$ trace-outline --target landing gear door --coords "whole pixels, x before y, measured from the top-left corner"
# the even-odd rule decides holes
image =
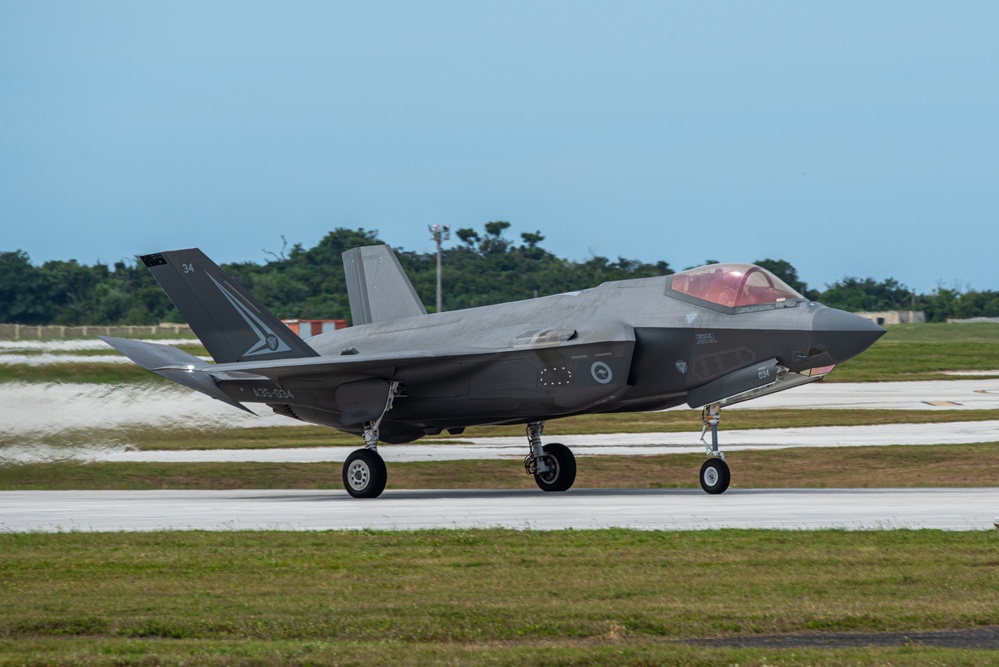
[[[692,408],[699,408],[709,404],[718,403],[741,394],[776,384],[783,369],[776,358],[772,358],[763,362],[746,367],[723,376],[706,384],[690,390],[687,395],[687,403]]]

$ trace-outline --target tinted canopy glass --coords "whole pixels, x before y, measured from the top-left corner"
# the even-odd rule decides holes
[[[673,275],[671,286],[674,291],[680,292],[692,297],[727,307],[737,307],[768,303],[790,299],[802,299],[803,297],[772,273],[760,267],[747,264],[713,264],[684,271]]]

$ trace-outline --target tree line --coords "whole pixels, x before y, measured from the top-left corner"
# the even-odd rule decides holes
[[[140,260],[88,266],[75,261],[48,261],[37,267],[24,250],[0,251],[0,322],[34,325],[137,325],[184,321]],[[455,310],[582,289],[607,281],[667,275],[675,272],[666,261],[649,263],[623,258],[593,257],[583,262],[559,258],[543,248],[541,231],[520,234],[519,243],[505,237],[509,222],[488,222],[481,232],[467,227],[455,231],[458,243],[444,250],[443,294],[445,310]],[[340,255],[353,247],[383,243],[375,231],[339,228],[330,232],[312,249],[298,244],[283,248],[262,263],[246,261],[223,265],[224,269],[280,317],[287,319],[349,319],[350,311]],[[808,298],[848,311],[924,310],[929,321],[944,321],[948,318],[999,317],[999,292],[938,288],[929,294],[917,295],[893,278],[881,279],[847,277],[821,290],[810,289],[787,260],[766,258],[755,263],[771,271]],[[436,254],[395,250],[422,301],[431,309],[436,302]]]

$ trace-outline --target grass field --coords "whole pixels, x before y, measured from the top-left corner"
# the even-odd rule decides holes
[[[826,381],[849,382],[925,380],[954,378],[943,371],[986,371],[999,369],[999,323],[956,323],[952,324],[929,324],[895,325],[887,328],[887,333],[867,351],[837,368]]]
[[[203,533],[0,535],[0,664],[179,664],[188,659],[195,663],[318,664],[659,664],[680,660],[690,665],[735,660],[740,664],[935,664],[985,664],[994,653],[907,648],[837,653],[825,651],[734,651],[670,644],[683,639],[823,631],[953,630],[999,624],[997,534],[923,531],[845,532],[718,531],[682,533],[609,530],[542,533],[486,530],[472,531],[277,533]]]

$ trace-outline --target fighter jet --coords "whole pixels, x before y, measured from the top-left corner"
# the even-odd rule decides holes
[[[585,290],[477,308],[428,314],[393,252],[386,245],[351,249],[343,255],[353,326],[302,340],[197,248],[164,252],[141,257],[215,361],[214,365],[171,346],[103,336],[104,340],[143,368],[248,412],[247,404],[262,404],[283,416],[359,435],[365,445],[351,453],[341,469],[344,488],[355,498],[374,498],[384,491],[388,474],[377,445],[409,442],[445,431],[455,436],[474,425],[525,424],[527,444],[524,468],[544,492],[567,491],[576,479],[576,461],[569,447],[542,441],[547,421],[586,413],[627,413],[660,410],[684,404],[701,409],[706,455],[699,477],[702,488],[713,495],[727,490],[732,475],[717,442],[721,407],[819,380],[839,364],[869,348],[885,331],[862,317],[809,301],[767,270],[750,264],[714,264],[660,277],[610,282]]]

